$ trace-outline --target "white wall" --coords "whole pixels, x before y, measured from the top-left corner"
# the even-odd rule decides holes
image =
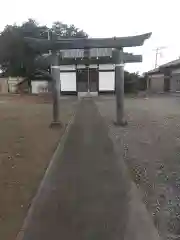
[[[75,65],[60,65],[60,72],[62,70],[66,70],[64,71],[69,70],[75,70],[76,69]]]
[[[60,74],[61,90],[62,91],[76,91],[76,73],[74,72],[61,72]]]
[[[172,70],[172,74],[179,74],[180,72],[180,68]]]
[[[21,77],[10,77],[8,78],[9,92],[14,93],[18,92],[17,91],[17,84],[23,80],[25,79]]]
[[[0,78],[0,93],[8,93],[8,78]]]
[[[91,64],[90,63],[89,68],[97,68],[98,67],[97,64]]]
[[[114,68],[114,64],[100,64],[99,67],[100,70],[114,70],[115,66]]]
[[[80,65],[77,65],[77,69],[86,68],[86,66],[82,64],[78,64]]]
[[[33,94],[37,94],[43,92],[47,92],[48,90],[48,81],[31,81],[32,92]]]
[[[115,73],[113,72],[99,72],[99,91],[114,91],[115,89]]]

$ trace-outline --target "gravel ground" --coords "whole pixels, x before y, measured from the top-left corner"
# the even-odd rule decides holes
[[[157,97],[155,96],[149,99],[139,98],[125,98],[125,105],[126,117],[128,121],[128,126],[123,128],[114,126],[113,121],[115,118],[115,101],[114,97],[100,97],[95,100],[101,114],[105,119],[110,128],[110,134],[114,140],[120,156],[122,156],[129,169],[129,173],[141,191],[143,200],[152,216],[154,223],[163,239],[180,239],[180,97],[162,96]]]
[[[45,97],[9,95],[6,96],[0,96],[0,239],[5,240],[14,240],[22,224],[28,208],[47,167],[58,142],[64,131],[64,129],[72,114],[75,108],[76,100],[72,99],[61,100],[61,120],[65,126],[60,129],[53,129],[49,128],[52,118],[52,104],[46,103],[50,101]]]

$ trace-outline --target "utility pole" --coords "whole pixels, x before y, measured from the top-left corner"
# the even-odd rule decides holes
[[[159,67],[158,66],[158,55],[162,53],[160,52],[163,48],[164,49],[168,47],[160,46],[162,47],[158,47],[155,49],[153,50],[156,52],[155,59],[155,68]]]
[[[48,36],[48,40],[52,40],[51,39],[52,34],[50,29],[47,30]],[[49,50],[49,54],[51,54],[51,50]]]

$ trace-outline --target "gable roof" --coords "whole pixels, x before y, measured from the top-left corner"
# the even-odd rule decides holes
[[[180,65],[180,59],[175,59],[177,60],[174,60],[165,64],[161,65],[160,68],[170,67],[174,67],[175,66]]]
[[[152,74],[161,73],[163,69],[164,70],[165,68],[169,68],[174,67],[172,68],[177,67],[179,67],[180,65],[180,59],[176,59],[176,60],[171,61],[161,65],[158,67],[154,69],[147,72],[148,74]]]
[[[156,68],[147,72],[149,74],[155,74],[160,72],[159,66],[158,68]]]

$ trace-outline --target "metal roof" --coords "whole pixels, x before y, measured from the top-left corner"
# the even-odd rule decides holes
[[[130,47],[141,46],[143,45],[145,40],[151,37],[151,33],[146,33],[146,34],[124,37],[104,38],[87,38],[67,39],[55,40],[39,39],[26,37],[25,40],[31,47],[38,50],[39,51],[51,50],[66,49],[81,49],[100,48],[104,48],[108,47],[113,48],[117,48]]]
[[[159,67],[154,69],[153,69],[147,72],[149,74],[153,74],[161,72],[160,71]]]
[[[180,64],[180,59],[175,59],[177,60],[174,60],[165,64],[161,65],[160,68],[168,67],[175,66]]]
[[[154,69],[147,72],[149,74],[153,74],[161,72],[162,69],[171,67],[175,67],[180,65],[180,59],[175,59],[177,60],[174,60],[159,66],[159,67]]]

